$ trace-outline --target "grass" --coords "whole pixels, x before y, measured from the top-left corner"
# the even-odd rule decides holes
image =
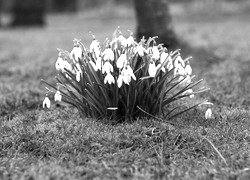
[[[191,17],[195,15],[173,14],[175,30],[180,38],[189,43],[190,47],[186,47],[182,50],[186,56],[192,55],[194,57],[191,63],[198,78],[204,78],[207,86],[211,87],[211,91],[205,95],[209,100],[214,103],[212,119],[206,120],[203,113],[199,109],[193,110],[175,119],[175,122],[184,124],[185,126],[172,126],[166,123],[160,123],[154,119],[139,119],[133,123],[128,123],[112,125],[89,118],[81,119],[76,110],[68,107],[55,105],[48,110],[41,107],[45,92],[44,85],[40,84],[41,77],[52,83],[56,72],[54,66],[57,56],[56,48],[70,49],[73,38],[81,38],[86,45],[91,41],[90,30],[100,39],[104,40],[119,24],[125,33],[127,29],[134,31],[135,27],[134,15],[130,9],[119,7],[111,13],[109,7],[101,11],[96,10],[75,15],[51,15],[47,17],[48,26],[42,29],[35,28],[27,29],[2,29],[0,35],[1,42],[0,47],[0,156],[0,179],[143,179],[250,179],[250,145],[249,78],[249,34],[250,26],[248,19],[250,15],[246,13],[228,17],[218,14],[203,21]],[[146,136],[146,132],[155,127],[160,129],[160,136]],[[197,99],[206,97],[200,95]]]

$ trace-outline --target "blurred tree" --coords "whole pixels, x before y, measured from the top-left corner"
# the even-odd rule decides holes
[[[169,14],[168,0],[134,0],[134,5],[136,14],[137,22],[137,33],[136,35],[137,39],[141,39],[144,36],[146,39],[153,36],[158,36],[158,40],[157,38],[158,43],[163,43],[165,47],[170,48],[175,48],[178,43],[177,37],[176,36],[173,30],[170,13]]]
[[[44,0],[15,0],[13,3],[12,11],[13,15],[13,19],[12,26],[20,26],[39,25],[44,25],[45,23],[44,17],[46,8],[46,1]]]

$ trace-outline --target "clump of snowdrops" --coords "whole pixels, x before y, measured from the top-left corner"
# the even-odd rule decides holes
[[[58,58],[54,66],[58,72],[56,86],[52,85],[43,80],[49,87],[46,87],[47,93],[43,103],[43,107],[50,108],[50,103],[49,94],[53,94],[55,101],[63,102],[76,107],[82,116],[98,118],[106,118],[118,121],[128,119],[132,119],[149,115],[155,116],[158,115],[170,119],[193,108],[205,104],[210,105],[212,104],[206,101],[188,106],[186,102],[188,98],[194,98],[196,93],[201,93],[208,90],[204,87],[198,88],[197,86],[202,80],[195,81],[191,66],[189,62],[190,58],[183,59],[179,50],[169,52],[166,48],[156,42],[154,37],[147,39],[142,38],[139,42],[135,42],[132,31],[127,39],[124,37],[118,27],[111,40],[106,39],[104,43],[100,43],[93,34],[93,41],[87,49],[80,40],[75,39],[72,51],[59,50]],[[210,106],[206,113],[206,119],[211,117]]]

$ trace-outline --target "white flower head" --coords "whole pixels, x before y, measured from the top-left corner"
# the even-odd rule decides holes
[[[134,40],[133,33],[131,33],[129,37],[127,39],[127,46],[129,47],[134,44]]]
[[[157,70],[156,66],[154,61],[151,61],[149,65],[148,72],[150,77],[155,77]]]
[[[140,57],[144,56],[145,49],[142,45],[138,45],[136,48],[136,54],[137,52]]]
[[[68,71],[72,71],[72,67],[70,63],[66,61],[64,61],[64,70],[67,69]]]
[[[153,59],[158,60],[160,58],[160,54],[157,46],[153,46],[152,49],[152,57]]]
[[[73,60],[78,61],[79,61],[80,58],[81,60],[82,56],[82,52],[83,54],[82,48],[78,45],[74,46],[74,47],[71,52],[70,55]]]
[[[118,58],[116,62],[117,68],[122,69],[123,68],[125,63],[126,63],[126,54],[121,54],[119,58]]]
[[[50,108],[51,103],[48,97],[46,96],[43,102],[43,108],[46,108],[44,107]]]
[[[99,57],[101,52],[100,51],[100,44],[99,46],[100,43],[96,40],[94,39],[90,45],[90,52],[95,54],[96,57]]]
[[[187,75],[191,75],[192,73],[192,69],[190,65],[191,64],[187,64],[185,68],[185,74]]]
[[[114,83],[113,84],[115,83],[115,79],[114,78],[111,74],[112,73],[107,73],[107,74],[104,79],[104,84],[106,84],[108,82],[110,84]]]
[[[160,56],[160,63],[163,64],[167,58],[169,54],[165,52],[162,52]]]
[[[57,90],[54,96],[54,100],[57,101],[61,102],[62,98],[62,96],[59,90]]]
[[[185,67],[185,63],[183,59],[182,59],[180,55],[178,55],[174,61],[174,65],[175,67],[179,66],[180,63],[182,66],[183,67]]]
[[[102,55],[103,55],[104,62],[105,61],[110,61],[108,60],[113,61],[114,61],[114,53],[111,48],[106,48],[108,49],[105,49]]]
[[[59,70],[63,71],[64,69],[64,63],[65,61],[60,57],[59,56],[55,64],[56,71],[57,69],[59,72]]]
[[[81,76],[81,74],[82,72],[78,70],[76,70],[76,81],[79,82],[80,82]]]
[[[99,57],[97,57],[96,64],[97,69],[100,70],[101,70],[102,66],[102,59],[99,55]]]
[[[107,74],[111,72],[113,72],[113,68],[112,64],[108,61],[106,61],[103,66],[102,69],[102,71],[103,75],[106,71]]]
[[[205,119],[211,119],[212,115],[212,111],[211,108],[208,108],[205,113]]]
[[[122,86],[123,82],[123,75],[121,74],[118,76],[117,83],[118,88],[120,88]]]
[[[127,40],[121,33],[118,37],[118,40],[124,48],[125,47],[127,46]]]

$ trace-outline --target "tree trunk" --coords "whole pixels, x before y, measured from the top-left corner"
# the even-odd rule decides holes
[[[135,9],[137,21],[137,32],[136,36],[138,40],[142,38],[143,36],[147,39],[154,36],[158,36],[157,43],[163,43],[165,47],[170,48],[170,49],[175,48],[178,42],[178,41],[172,27],[171,18],[169,11],[168,2],[168,0],[134,0]]]
[[[15,0],[14,3],[12,11],[14,19],[13,18],[12,26],[23,26],[40,25],[44,25],[45,23],[44,17],[46,8],[46,1],[44,0]]]

